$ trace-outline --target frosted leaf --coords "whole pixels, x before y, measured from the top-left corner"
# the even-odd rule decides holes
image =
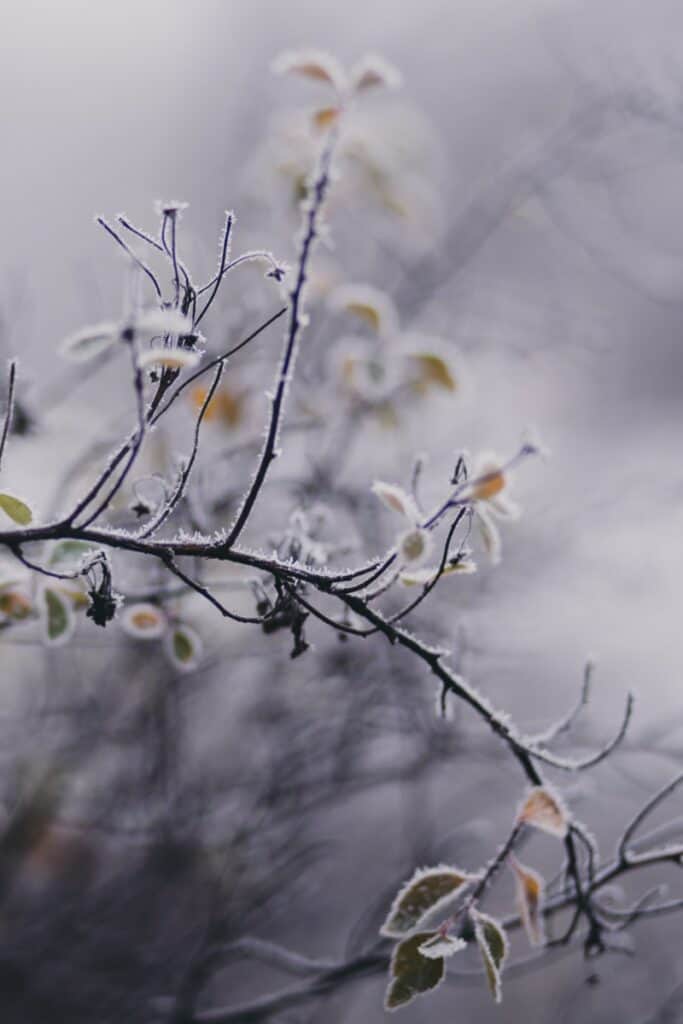
[[[500,519],[518,519],[521,511],[519,507],[509,496],[509,478],[504,461],[493,452],[484,452],[476,459],[468,492],[469,497],[480,502],[486,503],[486,510]]]
[[[512,501],[506,493],[499,493],[489,499],[487,505],[488,510],[499,519],[511,520],[516,520],[520,518],[521,512],[521,508],[516,502]]]
[[[396,946],[391,960],[390,971],[391,980],[386,993],[384,1006],[388,1010],[394,1010],[410,1002],[413,998],[438,986],[444,975],[444,958],[432,959],[421,954],[420,947],[433,936],[433,932],[419,932],[405,939]]]
[[[136,336],[142,339],[170,335],[178,335],[185,336],[193,333],[193,327],[192,320],[175,309],[153,309],[143,311],[136,315],[131,325],[135,332]]]
[[[85,361],[95,357],[108,348],[119,336],[119,325],[111,321],[83,328],[65,338],[59,347],[60,353],[67,358],[76,361]]]
[[[139,602],[134,604],[126,606],[119,617],[120,625],[127,634],[138,639],[158,639],[166,632],[167,624],[166,617],[162,609],[153,604],[145,602]]]
[[[430,566],[425,568],[406,571],[400,573],[400,581],[407,586],[421,585],[426,586],[433,582],[439,572],[439,566]],[[451,564],[445,566],[440,578],[447,576],[473,574],[477,569],[476,563],[468,558],[461,558]]]
[[[0,616],[20,621],[30,616],[33,610],[33,606],[27,595],[10,584],[3,584],[0,590]]]
[[[434,352],[409,352],[409,358],[417,365],[418,373],[417,383],[423,387],[433,385],[454,393],[458,387],[457,378],[453,373],[446,358]]]
[[[52,587],[46,587],[43,591],[44,619],[45,636],[48,643],[53,646],[62,645],[68,641],[74,629],[74,622],[72,610],[68,599]]]
[[[384,337],[394,335],[398,330],[398,314],[391,298],[385,293],[371,286],[362,284],[347,284],[338,287],[331,294],[329,300],[330,307],[336,311],[344,311],[354,315],[371,327],[374,332]]]
[[[272,71],[277,74],[295,74],[312,80],[329,84],[339,91],[344,90],[346,83],[346,75],[338,61],[331,55],[323,51],[313,50],[302,50],[300,51],[287,51],[276,58],[272,65]]]
[[[502,547],[500,533],[497,526],[491,517],[485,509],[479,506],[476,511],[476,522],[486,551],[492,564],[497,565],[501,559]]]
[[[498,495],[506,487],[506,479],[504,474],[501,469],[496,468],[487,471],[473,482],[471,489],[471,495],[474,499],[487,501]]]
[[[15,523],[21,526],[26,526],[31,523],[33,516],[32,512],[28,505],[16,497],[6,493],[0,493],[0,509]]]
[[[417,510],[413,497],[400,487],[378,480],[373,483],[372,488],[373,493],[389,508],[412,520],[417,518]]]
[[[560,796],[548,786],[532,788],[522,804],[517,816],[517,821],[526,824],[561,839],[566,838],[568,827],[568,813]]]
[[[473,909],[470,914],[474,927],[475,937],[483,959],[489,988],[497,1004],[502,1001],[501,982],[501,974],[503,966],[508,954],[508,943],[506,935],[500,923],[487,915]]]
[[[350,77],[353,90],[359,92],[379,86],[390,88],[398,88],[401,84],[401,76],[397,69],[395,68],[381,56],[374,54],[367,54],[357,62],[351,70]]]
[[[401,889],[395,898],[387,918],[380,930],[381,934],[390,937],[400,937],[419,925],[426,915],[434,912],[466,886],[473,878],[459,869],[445,866],[426,869],[418,869],[411,878]]]
[[[174,347],[167,348],[153,347],[140,354],[138,358],[138,366],[143,369],[155,366],[181,370],[195,367],[199,362],[201,357],[199,353],[185,349]]]
[[[531,946],[541,946],[544,942],[544,925],[542,913],[545,889],[545,884],[541,875],[533,869],[520,863],[516,858],[511,857],[510,862],[515,877],[516,899],[523,926]]]
[[[435,959],[448,957],[466,948],[467,942],[463,939],[438,932],[419,947],[419,952],[425,957],[431,959]]]

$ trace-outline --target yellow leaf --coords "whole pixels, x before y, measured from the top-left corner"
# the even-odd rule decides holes
[[[413,357],[417,362],[420,368],[421,380],[428,384],[434,384],[444,389],[452,392],[457,389],[457,382],[444,358],[434,353],[415,353]]]
[[[220,413],[222,421],[229,427],[236,427],[243,421],[246,396],[246,392],[234,392],[226,389],[221,392],[220,401]]]
[[[167,622],[164,613],[158,606],[143,601],[126,607],[120,617],[120,623],[125,632],[136,638],[145,639],[156,639],[162,636],[166,630]]]
[[[202,408],[208,393],[208,389],[202,385],[197,385],[190,390],[190,400],[194,408],[198,411]],[[204,414],[204,418],[205,422],[210,422],[216,419],[219,415],[219,409],[220,403],[218,395],[214,395],[207,407]]]
[[[21,526],[26,526],[30,524],[32,520],[32,512],[28,505],[19,499],[7,493],[0,493],[0,507],[11,520]]]
[[[504,488],[506,484],[505,476],[501,470],[496,470],[485,474],[473,483],[471,494],[473,498],[480,500],[488,500],[500,493]]]
[[[392,336],[398,329],[398,315],[393,301],[389,295],[379,289],[360,283],[351,283],[338,286],[330,295],[329,304],[333,310],[351,313],[368,325],[373,331],[386,337]]]
[[[6,591],[0,595],[0,613],[5,616],[17,620],[21,620],[27,618],[31,613],[33,609],[30,601],[25,595],[18,591]]]
[[[379,332],[381,324],[381,317],[377,308],[367,303],[351,302],[346,307],[348,311],[363,320],[374,330]]]

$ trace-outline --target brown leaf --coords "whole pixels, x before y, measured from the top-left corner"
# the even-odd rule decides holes
[[[533,869],[520,863],[516,858],[511,857],[510,863],[515,876],[516,894],[516,899],[523,925],[531,946],[539,946],[543,944],[545,939],[542,912],[545,888],[545,884],[541,875]]]
[[[556,793],[547,787],[537,787],[531,790],[521,806],[517,820],[561,839],[566,837],[568,826],[568,816],[562,800]]]

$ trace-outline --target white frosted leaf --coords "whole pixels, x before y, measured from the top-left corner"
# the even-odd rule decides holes
[[[467,942],[463,939],[438,932],[427,940],[419,947],[419,951],[423,956],[431,959],[446,958],[466,948]]]
[[[157,366],[179,370],[195,367],[199,362],[201,357],[199,353],[185,349],[174,347],[163,348],[159,347],[153,347],[140,354],[138,358],[138,364],[141,369]]]
[[[193,327],[191,319],[175,309],[148,309],[137,315],[132,324],[137,337],[142,339],[170,335],[188,335],[193,333]]]
[[[377,480],[373,483],[372,488],[373,493],[389,508],[412,520],[417,519],[417,511],[414,500],[408,493],[398,486]]]
[[[501,561],[502,545],[499,528],[488,513],[482,506],[477,506],[476,513],[476,522],[486,551],[492,564],[496,565]]]

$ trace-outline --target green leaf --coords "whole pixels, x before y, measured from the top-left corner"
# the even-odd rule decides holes
[[[434,958],[425,957],[421,954],[419,947],[434,937],[434,932],[419,932],[405,939],[396,946],[392,959],[390,969],[391,980],[385,996],[385,1009],[394,1010],[410,1002],[413,998],[438,986],[444,975],[444,957]]]
[[[165,646],[171,662],[181,671],[191,671],[196,667],[200,659],[202,651],[202,644],[201,639],[194,629],[184,623],[178,623],[167,636]]]
[[[483,958],[489,988],[496,1002],[501,1002],[502,997],[501,988],[501,976],[502,968],[508,953],[508,944],[506,935],[501,925],[492,918],[473,909],[470,913],[474,926],[476,940]]]
[[[427,914],[433,912],[465,887],[473,877],[458,869],[446,866],[441,866],[429,869],[419,869],[397,894],[387,918],[381,929],[381,934],[390,937],[401,937],[419,925]]]
[[[46,587],[44,591],[44,597],[46,616],[46,633],[48,642],[52,645],[60,645],[66,642],[73,631],[74,625],[73,616],[69,603],[62,595],[52,588]]]
[[[6,493],[0,493],[0,507],[12,521],[22,526],[26,526],[30,524],[33,518],[31,509],[24,502],[17,498]]]

